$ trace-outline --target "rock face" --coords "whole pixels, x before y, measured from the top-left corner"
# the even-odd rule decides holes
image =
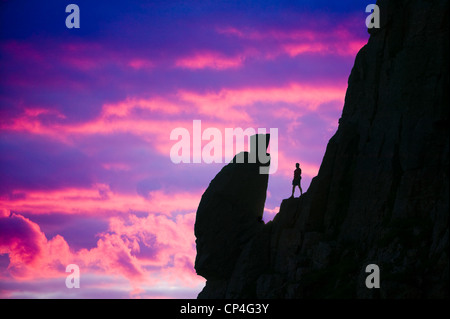
[[[251,168],[242,168],[238,175],[246,174],[247,186],[226,173],[226,166],[211,183],[222,189],[215,196],[205,192],[199,207],[196,226],[197,250],[196,271],[208,280],[198,298],[449,298],[449,105],[449,1],[379,1],[381,29],[371,29],[369,43],[359,51],[349,78],[344,107],[337,132],[330,140],[318,174],[312,181],[308,191],[300,198],[283,200],[279,212],[271,223],[251,223],[251,207],[258,207],[265,199],[266,175],[254,174]],[[377,264],[380,270],[380,288],[368,289],[365,284],[367,264]],[[247,195],[246,190],[259,185],[258,192]],[[209,232],[203,244],[199,245],[202,232]],[[236,197],[246,205],[234,205]],[[226,235],[217,232],[226,225]]]
[[[260,168],[265,166],[256,155],[252,161],[252,156],[257,154],[259,140],[263,147],[264,155],[269,142],[269,134],[259,134],[251,137],[250,146],[250,153],[244,152],[237,154],[232,162],[223,168],[212,181],[203,195],[197,211],[195,226],[197,253],[195,268],[198,274],[218,283],[230,277],[244,246],[261,230],[264,225],[262,219],[268,182],[268,174],[260,174]]]

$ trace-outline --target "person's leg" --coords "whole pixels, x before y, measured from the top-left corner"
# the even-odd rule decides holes
[[[294,197],[295,187],[295,185],[293,185],[292,188],[292,193],[291,197]]]

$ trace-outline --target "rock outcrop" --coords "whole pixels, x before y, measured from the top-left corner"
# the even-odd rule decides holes
[[[271,223],[264,224],[254,221],[265,199],[267,175],[255,174],[254,169],[247,167],[229,172],[228,165],[219,173],[205,193],[199,207],[196,226],[197,250],[196,271],[208,280],[198,298],[449,298],[449,87],[449,1],[404,1],[379,1],[381,24],[380,29],[370,29],[369,43],[360,50],[349,78],[344,107],[337,132],[329,142],[318,174],[303,197],[283,200],[279,212]],[[380,267],[380,288],[367,289],[365,267],[374,263]]]
[[[268,174],[260,174],[260,168],[270,164],[270,156],[267,156],[266,151],[269,141],[269,134],[259,134],[250,137],[250,152],[241,152],[226,166],[216,175],[203,195],[197,211],[195,226],[197,253],[195,268],[198,274],[208,278],[210,285],[213,281],[217,287],[224,280],[230,277],[243,248],[264,226],[262,219],[268,182]],[[263,155],[268,157],[268,163],[260,163],[258,153],[258,144],[264,147]]]

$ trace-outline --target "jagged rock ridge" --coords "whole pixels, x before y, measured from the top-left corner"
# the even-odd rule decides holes
[[[230,258],[223,249],[223,243],[211,235],[206,251],[198,251],[197,259],[202,259],[204,254],[222,251],[222,257],[212,260],[214,267],[227,270],[210,275],[196,267],[198,273],[208,280],[198,298],[449,298],[449,292],[449,104],[449,1],[399,1],[377,1],[381,14],[381,29],[370,29],[371,35],[367,45],[360,50],[349,78],[344,107],[337,132],[329,142],[318,175],[312,181],[309,189],[301,198],[283,200],[279,212],[272,222],[263,225],[253,222],[249,233],[239,230],[230,241],[240,237],[238,248]],[[369,290],[365,285],[365,266],[377,263],[381,272],[381,288]],[[261,176],[252,175],[254,186],[261,185],[255,202],[245,201],[249,208],[265,200],[266,180],[261,181]],[[207,224],[196,223],[196,233],[214,226],[216,209],[205,209],[202,205],[202,215],[212,215]],[[240,227],[240,208],[230,209],[229,229]],[[231,203],[242,194],[228,197]],[[230,190],[240,185],[231,183]]]

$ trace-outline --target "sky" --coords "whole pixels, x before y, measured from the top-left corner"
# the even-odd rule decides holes
[[[270,176],[264,215],[264,222],[271,221],[278,211],[281,201],[290,196],[294,164],[299,161],[302,171],[302,188],[305,193],[313,177],[317,175],[328,141],[336,131],[343,106],[348,79],[356,54],[368,41],[365,7],[370,3],[359,1],[89,1],[85,0],[57,1],[0,0],[0,298],[196,298],[206,280],[195,274],[194,263],[196,253],[194,232],[195,214],[203,192],[226,162],[207,163],[193,147],[193,120],[201,120],[201,132],[214,127],[224,134],[226,128],[278,129],[277,150],[278,167]],[[170,139],[171,132],[179,127],[190,132],[190,163],[173,163],[170,154],[177,140]],[[80,10],[80,28],[66,28],[66,5],[77,4]],[[80,288],[68,288],[66,267],[72,263],[79,267]],[[209,142],[206,137],[201,143],[201,149]]]

